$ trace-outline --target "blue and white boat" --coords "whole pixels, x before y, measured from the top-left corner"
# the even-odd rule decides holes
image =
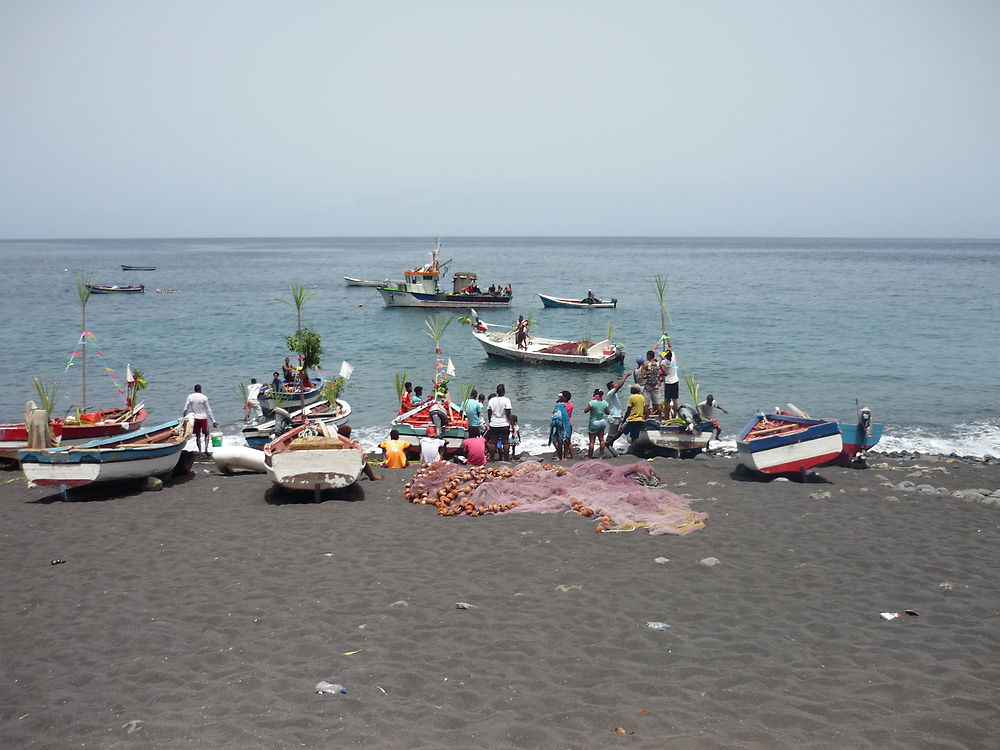
[[[768,414],[759,413],[744,428],[737,439],[738,463],[754,471],[770,474],[792,473],[801,472],[835,459],[841,453],[843,446],[839,425],[836,421],[795,416],[784,412],[777,412]]]
[[[241,432],[249,447],[262,450],[267,443],[279,436],[282,432],[299,425],[305,420],[327,422],[337,426],[346,423],[351,413],[351,406],[345,400],[337,399],[333,408],[327,400],[323,399],[306,406],[303,420],[303,411],[300,407],[294,410],[286,409],[287,416],[285,420],[288,426],[279,432],[277,430],[277,421],[272,410],[272,416],[246,425]],[[298,402],[294,401],[285,405],[289,407],[297,406]]]
[[[54,487],[64,490],[91,484],[131,480],[172,473],[177,466],[191,433],[191,423],[186,420],[174,420],[156,426],[111,438],[105,438],[78,445],[44,449],[23,449],[19,451],[20,466],[28,480],[39,485]]]
[[[262,411],[265,416],[270,416],[276,406],[293,409],[301,409],[303,405],[309,405],[319,401],[322,397],[321,391],[324,381],[322,377],[311,381],[311,385],[306,391],[283,391],[275,397],[270,383],[266,383],[261,387],[257,399]]]

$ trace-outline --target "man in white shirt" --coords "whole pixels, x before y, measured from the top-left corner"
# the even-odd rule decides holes
[[[715,427],[716,432],[715,436],[717,440],[721,435],[721,426],[715,417],[714,413],[716,408],[717,409],[728,415],[728,411],[715,401],[713,394],[708,394],[705,401],[698,404],[698,411],[700,416],[704,419],[712,421]]]
[[[182,415],[182,419],[190,413],[193,418],[193,429],[199,454],[208,453],[209,441],[209,432],[208,423],[211,419],[213,427],[218,427],[218,422],[214,420],[214,416],[211,410],[208,399],[201,391],[201,384],[196,384],[192,393],[187,397]],[[205,449],[202,449],[202,436],[204,436]]]
[[[425,436],[421,437],[419,442],[420,446],[421,461],[422,465],[443,461],[444,451],[447,442],[443,439],[436,437],[436,431],[433,425],[428,425],[426,429]]]
[[[668,418],[678,417],[679,395],[679,376],[676,357],[672,349],[668,349],[663,356],[660,366],[664,379],[664,399]]]
[[[498,384],[496,391],[497,395],[490,400],[487,405],[487,412],[489,429],[487,435],[487,447],[490,452],[490,459],[495,460],[498,445],[503,461],[509,460],[510,419],[512,412],[512,405],[510,399],[505,396],[505,384]]]
[[[247,400],[248,412],[247,417],[252,421],[258,421],[263,415],[262,408],[259,403],[259,394],[263,384],[257,382],[255,378],[251,378],[250,384],[247,391]]]

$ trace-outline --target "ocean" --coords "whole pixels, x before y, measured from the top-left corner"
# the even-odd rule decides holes
[[[730,412],[721,416],[726,445],[756,412],[791,403],[812,415],[853,421],[858,406],[867,406],[887,430],[879,449],[973,456],[1000,455],[1000,304],[1000,244],[999,240],[631,238],[442,238],[441,260],[453,259],[447,270],[476,272],[480,286],[513,285],[512,309],[481,312],[486,323],[503,323],[531,314],[537,335],[568,339],[611,336],[627,346],[627,367],[659,339],[660,311],[654,276],[665,274],[669,327],[682,376],[689,373]],[[403,270],[427,261],[435,238],[150,239],[2,241],[0,359],[0,421],[21,421],[25,400],[36,399],[32,377],[59,382],[63,412],[82,403],[80,356],[67,367],[81,335],[81,315],[74,277],[95,274],[103,284],[144,284],[143,295],[93,295],[87,306],[89,407],[106,408],[120,404],[115,376],[123,380],[127,363],[143,371],[151,387],[141,394],[154,424],[178,417],[192,385],[201,383],[228,440],[237,441],[243,413],[237,387],[252,377],[267,381],[289,353],[284,339],[297,327],[289,285],[303,285],[313,294],[302,309],[303,323],[319,332],[325,352],[320,370],[335,376],[344,360],[356,368],[344,397],[352,405],[354,434],[370,447],[384,439],[396,410],[394,374],[406,372],[415,384],[431,385],[435,355],[425,324],[430,311],[386,309],[375,289],[346,287],[343,277],[400,278]],[[489,359],[455,313],[442,341],[444,356],[453,360],[457,380],[487,392],[505,382],[529,450],[541,449],[557,391],[568,388],[581,408],[594,390],[625,371],[530,367]],[[544,310],[536,293],[580,298],[589,290],[619,300],[614,310]],[[154,272],[122,272],[120,264],[157,266]],[[156,288],[181,290],[176,294],[156,294]]]

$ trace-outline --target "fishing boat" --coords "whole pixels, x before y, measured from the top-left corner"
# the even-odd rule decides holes
[[[131,294],[144,293],[145,288],[144,285],[132,285],[126,286],[110,285],[86,284],[86,287],[94,294]]]
[[[429,400],[394,418],[391,423],[391,428],[398,431],[400,440],[409,444],[408,452],[419,452],[419,440],[427,434],[427,427],[433,424],[429,413],[434,400]],[[447,453],[461,450],[463,441],[468,437],[468,423],[459,405],[447,400],[446,405],[446,419],[444,431],[436,436],[445,440]]]
[[[362,287],[378,287],[395,285],[404,282],[396,281],[392,281],[388,279],[380,280],[368,280],[345,276],[344,279],[347,286]]]
[[[155,292],[162,294],[173,294],[180,293],[181,290],[177,289],[156,289]]]
[[[364,469],[366,462],[364,451],[360,444],[338,434],[336,428],[329,423],[309,421],[287,432],[268,443],[264,448],[264,458],[265,470],[275,484],[285,488],[299,490],[317,490],[343,488],[357,481]]]
[[[510,308],[513,294],[510,288],[484,293],[478,289],[476,273],[456,272],[452,275],[453,290],[449,293],[440,285],[450,260],[443,263],[439,262],[440,243],[438,239],[438,244],[430,254],[430,261],[426,264],[404,272],[404,280],[385,284],[376,288],[383,298],[386,307],[465,309],[472,307],[487,308]]]
[[[506,359],[528,364],[581,366],[598,368],[612,366],[624,362],[625,346],[605,339],[596,343],[588,339],[566,340],[529,336],[523,349],[517,346],[514,333],[508,326],[485,323],[479,319],[476,311],[472,310],[472,334],[489,356]]]
[[[601,308],[616,308],[617,304],[617,299],[613,298],[606,300],[596,297],[589,296],[579,299],[558,298],[538,293],[544,307],[549,308],[568,308],[572,309]]]
[[[118,408],[93,411],[72,417],[51,419],[50,424],[61,446],[79,444],[103,437],[112,437],[129,433],[138,429],[148,416],[142,404],[132,408]],[[27,431],[24,422],[15,424],[0,425],[0,458],[8,460],[17,460],[19,450],[27,447]]]
[[[258,401],[265,416],[269,416],[276,406],[281,406],[285,405],[293,408],[297,406],[301,408],[303,404],[308,405],[314,403],[322,398],[321,392],[323,383],[322,377],[311,381],[311,386],[304,391],[300,389],[290,391],[286,390],[275,396],[272,391],[270,383],[266,383],[262,386],[258,395]]]
[[[632,444],[632,452],[642,458],[650,458],[656,456],[690,458],[700,453],[708,447],[714,434],[715,426],[712,421],[701,419],[693,407],[683,404],[679,409],[680,417],[662,422],[648,418]]]
[[[282,423],[289,425],[276,434],[277,420],[272,410],[272,417],[253,422],[245,426],[241,432],[249,447],[261,449],[279,434],[286,431],[290,427],[295,427],[303,422],[303,410],[299,408],[293,411],[288,411],[279,407],[277,411],[281,412]],[[322,399],[305,407],[305,419],[310,420],[328,422],[336,426],[346,423],[351,413],[351,408],[348,402],[338,398],[334,407],[326,400]]]
[[[738,463],[754,471],[770,474],[802,472],[836,458],[843,450],[843,442],[837,421],[796,416],[783,412],[776,412],[768,414],[758,413],[744,428],[737,439]]]
[[[122,271],[154,271],[158,269],[155,267],[145,266],[141,266],[121,265]]]
[[[44,449],[23,449],[19,451],[21,466],[28,480],[36,484],[66,489],[92,484],[138,479],[172,473],[177,466],[191,433],[190,421],[174,420],[169,422],[124,435],[87,442],[81,445]]]
[[[0,459],[7,461],[17,461],[20,450],[28,447],[28,429],[25,423],[13,423],[11,424],[0,424]],[[49,425],[53,435],[58,442],[61,437],[64,426],[61,418],[49,419]]]
[[[838,422],[842,438],[843,450],[840,458],[843,464],[862,459],[864,454],[879,442],[884,432],[884,424],[873,423],[870,409],[866,407],[859,409],[857,421],[853,423]]]

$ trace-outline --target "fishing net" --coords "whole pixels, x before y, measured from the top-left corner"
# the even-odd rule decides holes
[[[598,521],[596,532],[625,531],[644,528],[654,535],[669,534],[683,535],[703,527],[708,514],[691,511],[690,500],[665,489],[662,481],[645,461],[619,466],[600,460],[588,460],[568,468],[533,462],[524,463],[514,467],[470,467],[440,462],[421,467],[404,489],[404,495],[410,502],[437,506],[439,515],[465,515],[478,516],[493,513],[559,513],[571,510]]]

